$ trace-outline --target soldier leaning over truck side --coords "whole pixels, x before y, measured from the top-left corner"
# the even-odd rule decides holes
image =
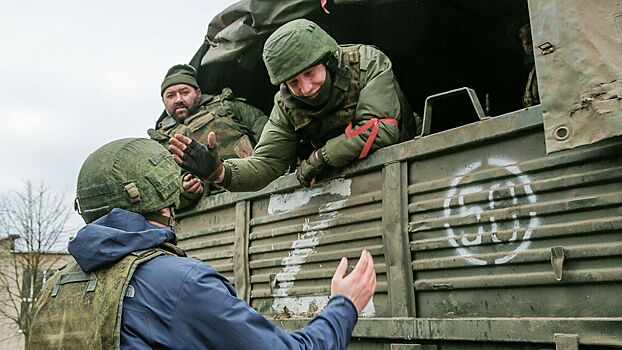
[[[212,138],[207,148],[182,135],[177,135],[171,139],[169,149],[178,163],[185,169],[198,176],[232,191],[250,191],[259,190],[284,173],[298,158],[302,160],[296,171],[297,178],[304,186],[310,186],[324,169],[344,166],[380,148],[413,138],[418,123],[398,84],[389,58],[376,48],[368,45],[338,45],[336,41],[315,23],[304,19],[298,19],[281,26],[265,42],[263,57],[272,84],[280,86],[271,115],[252,156],[244,159],[231,159],[221,162],[216,146],[217,136]]]
[[[76,259],[47,281],[35,306],[36,311],[27,345],[28,350],[51,349],[284,349],[345,349],[360,314],[373,295],[376,287],[376,277],[372,255],[364,249],[353,271],[346,275],[347,259],[342,257],[331,282],[331,298],[326,308],[299,331],[286,333],[236,296],[236,291],[229,281],[207,264],[187,257],[183,250],[176,246],[177,238],[172,228],[174,208],[178,202],[181,189],[179,169],[168,152],[153,140],[129,138],[110,142],[92,153],[83,164],[78,177],[76,207],[87,224],[69,243],[68,251]]]
[[[207,137],[209,132],[215,132],[220,144],[220,155],[223,159],[247,157],[251,155],[255,146],[268,119],[263,112],[247,103],[243,99],[234,97],[231,89],[225,88],[220,95],[202,94],[196,78],[196,70],[192,66],[184,64],[174,65],[169,69],[161,85],[161,94],[166,112],[156,123],[156,129],[148,129],[149,136],[166,147],[170,138],[179,133],[186,135],[200,143],[207,144]],[[204,191],[203,181],[184,173],[183,177],[182,208],[199,200]]]

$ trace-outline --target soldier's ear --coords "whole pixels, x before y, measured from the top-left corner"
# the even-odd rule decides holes
[[[197,88],[196,90],[198,95],[201,95],[201,92],[200,88]]]

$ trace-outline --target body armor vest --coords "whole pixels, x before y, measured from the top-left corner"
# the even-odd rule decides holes
[[[83,272],[75,261],[69,264],[53,276],[45,285],[35,306],[36,312],[27,346],[28,350],[51,349],[120,349],[121,316],[124,297],[133,293],[133,288],[129,283],[138,265],[163,254],[170,255],[185,256],[184,251],[169,243],[165,243],[160,247],[131,253],[113,265],[90,273]]]
[[[208,144],[207,137],[210,131],[215,131],[217,138],[219,153],[222,159],[237,158],[243,158],[251,155],[255,142],[251,130],[235,120],[233,114],[226,108],[225,103],[235,103],[231,89],[225,88],[221,95],[202,95],[198,109],[181,123],[170,116],[165,117],[157,123],[156,131],[149,131],[149,136],[153,139],[168,147],[168,140],[176,134],[183,134],[205,145]]]
[[[359,48],[363,45],[341,45],[341,61],[335,74],[333,86],[339,92],[332,92],[331,96],[333,108],[319,113],[301,108],[297,103],[283,98],[284,92],[282,90],[277,102],[280,108],[294,127],[300,141],[298,156],[302,159],[306,159],[314,149],[319,149],[329,140],[344,133],[347,126],[351,123],[355,125],[361,120],[367,120],[370,116],[357,116],[356,112],[361,88],[360,84],[361,78],[367,73],[361,68]],[[395,118],[399,120],[400,136],[400,142],[413,137],[406,131],[415,128],[406,126],[414,125],[413,113],[401,92],[399,90],[402,115],[398,116],[375,116],[379,118]]]

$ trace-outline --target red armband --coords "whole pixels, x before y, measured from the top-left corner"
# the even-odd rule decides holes
[[[326,14],[330,14],[331,13],[327,10],[326,6],[327,2],[327,0],[321,0],[320,3],[321,1],[321,6],[324,11]]]
[[[358,158],[359,159],[366,157],[377,135],[379,128],[377,124],[379,123],[385,123],[397,126],[398,124],[398,120],[394,118],[372,118],[365,124],[356,129],[352,130],[352,122],[346,127],[345,132],[346,136],[349,137],[357,136],[372,127],[372,130]]]

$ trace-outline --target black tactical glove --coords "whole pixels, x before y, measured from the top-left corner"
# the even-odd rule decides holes
[[[296,171],[296,176],[299,181],[303,186],[307,187],[311,186],[311,182],[315,179],[316,176],[320,174],[322,170],[328,166],[328,164],[320,153],[319,154],[320,150],[315,150],[309,157],[309,158],[301,162]]]
[[[220,173],[223,169],[223,164],[219,156],[217,147],[209,148],[193,139],[192,141],[185,150],[182,158],[184,162],[181,167],[186,170],[202,179],[204,179],[209,182],[215,181]]]

